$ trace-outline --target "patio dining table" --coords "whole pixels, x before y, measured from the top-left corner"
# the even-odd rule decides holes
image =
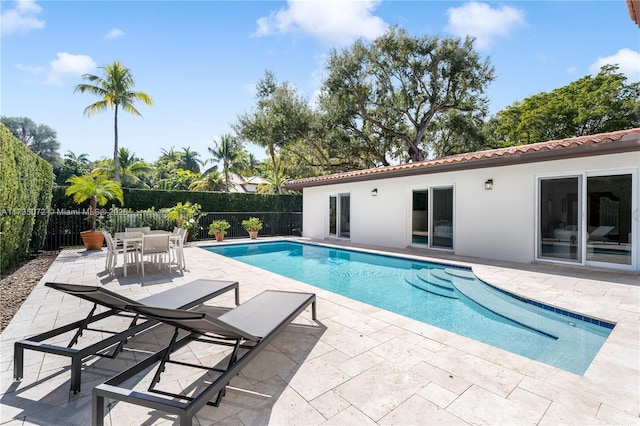
[[[128,250],[131,249],[136,253],[136,263],[137,261],[137,254],[141,249],[145,234],[141,232],[117,232],[114,234],[116,243],[122,242],[124,256],[123,265],[124,277],[127,277],[127,256]],[[170,234],[170,241],[174,244],[178,246],[181,238],[180,234],[175,234],[168,231],[160,230],[152,230],[149,234]],[[143,260],[142,263],[142,267],[144,267]],[[179,254],[182,258],[182,253]]]

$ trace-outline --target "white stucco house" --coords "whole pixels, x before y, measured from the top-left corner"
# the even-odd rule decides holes
[[[346,239],[357,244],[396,248],[414,247],[429,250],[446,250],[458,255],[518,262],[551,262],[639,271],[640,257],[639,252],[638,205],[640,193],[640,128],[470,153],[419,162],[302,179],[289,182],[286,188],[303,190],[303,236],[315,239]]]

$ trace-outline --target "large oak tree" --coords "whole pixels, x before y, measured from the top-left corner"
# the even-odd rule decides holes
[[[362,149],[372,149],[378,157],[389,155],[400,161],[420,161],[426,159],[430,147],[429,124],[440,115],[453,111],[470,112],[485,108],[486,101],[483,95],[487,85],[494,79],[494,71],[488,59],[482,60],[473,47],[473,38],[458,39],[423,36],[418,38],[409,36],[401,27],[392,27],[382,36],[369,44],[359,39],[348,49],[332,51],[328,60],[327,76],[322,89],[321,106],[332,111],[342,111],[343,115],[334,113],[339,119],[336,123],[352,138],[359,139]],[[383,165],[387,159],[380,158]]]

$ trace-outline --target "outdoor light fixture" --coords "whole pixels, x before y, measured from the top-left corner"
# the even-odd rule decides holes
[[[493,188],[493,179],[487,179],[485,183],[485,190],[492,190]]]
[[[373,197],[377,196],[378,192],[377,188],[374,188],[371,192],[371,196],[375,196]]]

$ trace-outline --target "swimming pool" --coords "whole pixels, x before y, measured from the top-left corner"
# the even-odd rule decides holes
[[[391,256],[380,255],[294,242],[266,242],[258,243],[220,245],[203,247],[209,251],[394,312],[580,375],[584,373],[613,328],[613,324],[567,312],[535,302],[516,297],[483,282],[473,275],[470,269]]]

